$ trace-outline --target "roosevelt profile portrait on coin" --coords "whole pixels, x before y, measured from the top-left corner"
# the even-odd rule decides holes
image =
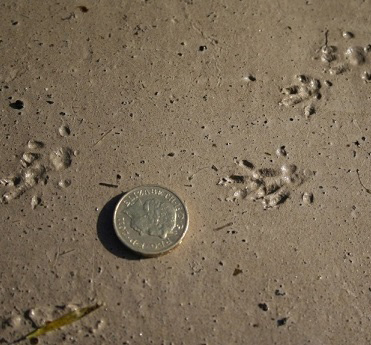
[[[167,238],[168,234],[176,227],[176,209],[171,203],[152,198],[143,202],[143,201],[139,199],[124,211],[130,218],[130,227],[141,235],[157,236],[163,239]]]

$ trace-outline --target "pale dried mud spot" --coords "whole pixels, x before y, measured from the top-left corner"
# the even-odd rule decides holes
[[[11,315],[4,317],[0,316],[0,344],[15,344],[16,342],[12,342],[9,340],[18,338],[19,337],[20,329],[24,327],[27,327],[27,323],[24,319],[20,314],[15,314],[14,311]]]
[[[70,179],[63,179],[58,182],[58,186],[61,188],[68,188],[71,184],[72,183]]]
[[[286,147],[285,146],[281,146],[276,150],[276,154],[278,157],[283,156],[281,157],[286,157],[287,155]]]
[[[348,39],[354,38],[354,34],[353,33],[348,31],[344,31],[342,34],[343,38]]]
[[[44,147],[44,144],[40,141],[34,140],[32,139],[28,141],[27,145],[29,149],[34,150],[39,149]]]
[[[59,127],[58,131],[60,135],[60,136],[65,137],[69,136],[71,134],[71,130],[70,130],[69,126],[65,125],[63,125]]]
[[[40,197],[35,195],[35,196],[32,197],[31,202],[31,208],[34,209],[41,203],[41,199]]]
[[[243,76],[243,81],[249,82],[253,82],[256,81],[256,77],[250,74],[246,76],[244,78]]]
[[[362,47],[357,46],[353,47],[349,47],[345,52],[345,57],[348,62],[352,65],[355,66],[364,64],[366,61],[366,52],[364,48]]]
[[[308,205],[313,203],[314,198],[313,193],[309,192],[304,192],[302,196],[303,202],[304,204]]]
[[[315,109],[313,105],[309,105],[305,107],[304,110],[304,114],[306,118],[309,118],[310,116],[315,114]]]
[[[50,162],[56,171],[62,170],[67,168],[71,165],[72,161],[72,150],[69,148],[65,147],[61,147],[52,151],[49,156]]]
[[[366,83],[371,82],[371,72],[367,71],[364,71],[361,75],[361,79]]]
[[[260,201],[265,209],[276,207],[283,203],[293,192],[309,178],[314,174],[311,171],[298,169],[296,165],[292,164],[283,164],[280,169],[268,168],[255,168],[254,165],[246,160],[236,161],[237,165],[245,170],[242,174],[232,174],[222,178],[218,181],[218,185],[229,187],[232,189],[231,195],[224,200],[234,202],[245,199],[253,201]]]

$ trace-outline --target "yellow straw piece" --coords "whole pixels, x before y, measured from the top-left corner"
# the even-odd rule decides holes
[[[26,336],[26,339],[31,339],[36,338],[47,333],[58,329],[64,326],[72,323],[80,319],[99,308],[102,305],[97,304],[91,306],[80,308],[69,313],[53,321],[47,323],[43,326],[37,329]]]

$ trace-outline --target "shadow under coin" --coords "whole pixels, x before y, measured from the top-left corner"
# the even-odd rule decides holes
[[[133,252],[129,249],[120,241],[116,234],[114,230],[113,221],[113,217],[115,208],[118,202],[122,197],[126,193],[123,193],[114,197],[106,203],[99,214],[97,224],[97,234],[99,239],[105,248],[115,256],[129,260],[138,260],[143,259],[143,257]]]

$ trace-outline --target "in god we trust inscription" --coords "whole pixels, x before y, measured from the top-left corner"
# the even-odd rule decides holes
[[[130,249],[145,256],[154,256],[166,253],[175,247],[181,242],[187,231],[188,227],[188,213],[184,204],[176,194],[167,189],[157,186],[141,186],[131,190],[121,198],[116,207],[114,214],[114,229],[119,239]]]

